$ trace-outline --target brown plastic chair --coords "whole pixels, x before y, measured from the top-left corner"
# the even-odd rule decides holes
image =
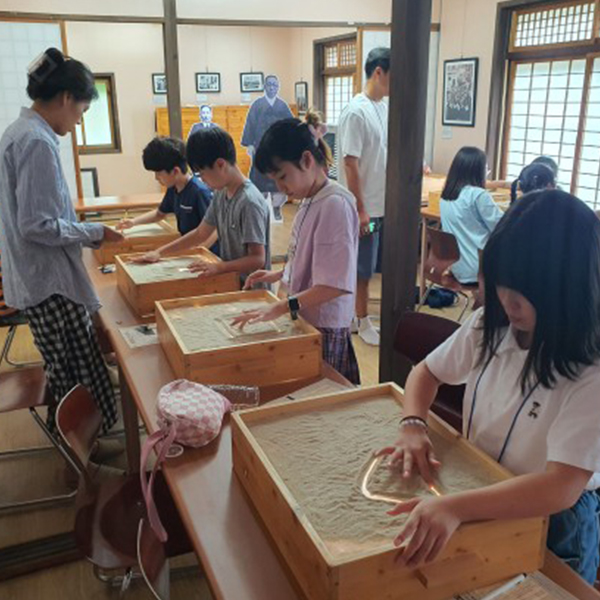
[[[10,450],[0,452],[0,458],[10,458],[43,451],[55,448],[65,460],[67,464],[77,472],[77,467],[71,461],[69,456],[48,429],[43,419],[38,413],[39,409],[53,402],[52,397],[47,390],[45,374],[41,367],[36,367],[0,373],[0,414],[23,410],[28,410],[39,427],[50,442],[52,446],[40,446]],[[76,490],[68,493],[46,497],[0,504],[0,511],[21,508],[29,508],[52,505],[75,498]]]
[[[99,479],[90,464],[89,458],[99,433],[102,420],[101,415],[90,393],[79,384],[60,402],[56,415],[57,426],[66,450],[82,472],[78,490],[74,533],[78,548],[93,565],[96,576],[102,581],[114,583],[116,578],[105,576],[106,571],[118,570],[125,573],[121,581],[121,595],[127,590],[137,563],[137,540],[139,521],[146,516],[139,474],[116,476]],[[155,481],[154,496],[157,507],[169,536],[165,546],[166,554],[171,557],[191,552],[192,548],[186,531],[170,495],[166,482],[159,470]]]
[[[449,338],[461,326],[455,321],[425,313],[406,311],[401,317],[396,328],[394,343],[394,349],[414,366],[425,359],[427,355]],[[455,386],[441,385],[432,407],[433,412],[458,431],[462,431],[462,407],[465,385]]]
[[[470,304],[469,292],[475,297],[479,287],[477,283],[466,285],[461,284],[450,271],[450,267],[460,259],[460,253],[457,241],[453,234],[431,227],[427,227],[427,235],[429,243],[429,249],[426,257],[423,271],[426,279],[429,283],[423,296],[420,300],[417,310],[420,310],[425,303],[432,289],[437,286],[449,289],[461,295],[465,300],[465,305],[457,321],[461,322]]]
[[[142,575],[148,587],[156,600],[170,600],[170,573],[168,561],[163,545],[156,535],[146,519],[141,519],[139,523],[137,542],[137,555],[138,561]]]
[[[0,328],[9,328],[0,354],[0,367],[5,359],[9,365],[16,367],[22,367],[39,365],[39,362],[21,362],[13,361],[10,357],[10,350],[18,327],[22,325],[27,325],[27,320],[24,314],[16,309],[7,306],[4,299],[2,284],[2,275],[1,256],[0,259]]]

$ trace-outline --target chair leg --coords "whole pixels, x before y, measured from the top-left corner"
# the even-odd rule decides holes
[[[463,292],[459,291],[458,293],[465,298],[465,305],[459,317],[458,322],[461,323],[464,316],[470,304],[470,299],[468,295]]]
[[[421,309],[425,304],[431,291],[434,287],[435,284],[430,284],[426,289],[416,309],[416,312],[420,312]]]
[[[51,443],[51,446],[45,446],[34,447],[5,451],[0,454],[0,458],[15,456],[37,452],[55,448],[65,460],[67,464],[78,475],[82,474],[77,466],[50,432],[43,420],[34,408],[29,408],[30,412],[38,425]],[[74,499],[77,493],[76,489],[72,491],[64,494],[28,500],[0,504],[0,512],[16,509],[21,509],[56,505]]]
[[[30,367],[43,364],[39,361],[15,361],[10,358],[10,349],[14,340],[18,325],[11,325],[9,329],[2,352],[0,356],[0,366],[4,360],[11,366],[15,368]]]
[[[44,421],[37,412],[35,408],[30,408],[30,413],[42,431],[51,443],[54,446],[64,459],[70,468],[78,475],[82,474],[80,469],[76,463],[71,459],[70,455],[66,452],[58,441],[48,429]]]

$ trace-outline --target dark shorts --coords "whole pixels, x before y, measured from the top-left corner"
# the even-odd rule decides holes
[[[383,218],[372,218],[370,223],[374,223],[375,231],[369,235],[363,236],[359,239],[358,258],[358,279],[364,280],[368,280],[372,278],[376,271],[378,259],[378,254],[381,236],[381,229],[383,222]]]
[[[599,538],[599,521],[600,501],[596,491],[586,491],[574,506],[550,517],[548,536],[547,542],[548,548],[564,561],[585,580],[593,586],[600,561]]]

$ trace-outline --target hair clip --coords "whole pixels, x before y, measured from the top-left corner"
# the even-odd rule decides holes
[[[320,138],[321,140],[328,131],[328,127],[324,124],[320,124],[317,126],[311,125],[313,124],[308,124],[308,128],[314,140],[316,146],[318,146]]]
[[[28,67],[28,73],[29,77],[33,78],[36,82],[40,83],[59,66],[45,51],[32,61]],[[43,71],[41,74],[37,72],[43,68],[44,67]]]

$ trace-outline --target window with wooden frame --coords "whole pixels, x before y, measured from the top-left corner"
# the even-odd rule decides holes
[[[509,64],[509,82],[507,94],[502,149],[501,174],[506,179],[515,179],[523,168],[540,155],[551,156],[559,166],[558,184],[583,200],[595,209],[600,208],[600,45],[599,32],[600,0],[564,2],[519,8],[513,12],[507,56]]]
[[[326,122],[330,125],[337,125],[342,111],[352,98],[354,93],[357,55],[357,48],[356,35],[323,43],[316,47],[316,51],[322,53],[319,61],[322,66],[320,76],[320,88],[322,95],[322,105]]]
[[[78,149],[80,154],[116,153],[121,151],[121,144],[118,119],[115,86],[113,74],[94,74],[95,84],[99,97],[91,103],[89,108],[83,116],[81,124],[76,127]]]

